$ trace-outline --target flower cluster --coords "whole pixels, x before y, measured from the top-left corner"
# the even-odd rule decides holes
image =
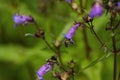
[[[103,9],[101,0],[95,0],[95,2],[89,14],[87,15],[92,18],[100,16],[103,14]]]
[[[52,69],[54,64],[53,62],[49,62],[45,64],[37,71],[38,80],[39,79],[40,80],[44,80],[43,77],[46,73]]]
[[[13,17],[13,19],[15,23],[14,27],[15,27],[16,29],[17,25],[22,24],[24,25],[28,23],[29,22],[34,22],[34,21],[33,17],[24,15],[15,14]]]
[[[74,27],[72,27],[68,30],[67,34],[64,35],[64,36],[66,40],[65,39],[65,44],[67,47],[69,43],[73,44],[74,43],[72,39],[75,34],[75,33],[77,29],[81,24],[82,23],[76,23],[72,26]]]
[[[39,80],[44,80],[44,75],[52,69],[55,64],[63,71],[55,72],[55,74],[53,74],[54,77],[59,79],[60,80],[65,80],[73,78],[72,80],[74,80],[75,73],[76,73],[74,69],[75,67],[76,66],[74,61],[72,59],[68,64],[68,66],[67,71],[64,67],[66,66],[62,65],[62,58],[60,54],[61,54],[61,49],[60,51],[62,38],[59,42],[59,40],[56,40],[56,42],[55,46],[52,45],[47,42],[45,34],[45,32],[40,28],[39,27],[37,23],[32,16],[29,16],[16,14],[13,16],[13,19],[15,24],[14,26],[15,28],[20,24],[24,25],[32,22],[37,30],[34,34],[28,33],[24,35],[27,36],[32,36],[37,38],[41,38],[45,43],[55,54],[55,55],[50,58],[47,62],[47,63],[41,66],[39,70],[38,70],[36,74]],[[83,21],[78,22],[74,23],[74,25],[70,28],[66,34],[64,34],[65,41],[65,45],[67,48],[69,44],[73,44],[75,42],[72,40],[78,28],[81,26],[84,28],[83,35],[84,37],[86,52],[88,60],[90,56],[90,51],[91,47],[89,45],[86,32],[85,31],[86,28],[90,29],[90,30],[96,38],[102,45],[103,48],[104,46],[104,51],[106,52],[107,47],[106,45],[96,33],[94,29],[94,24],[91,22],[93,21],[95,17],[101,16],[103,13],[103,7],[102,0],[95,0],[94,4],[91,9],[88,15],[84,17],[83,16]],[[111,15],[110,18],[110,22],[107,23],[110,23],[110,29],[108,26],[108,30],[109,28],[113,34],[115,34],[115,30],[118,28],[115,26],[118,26],[119,28],[119,21],[117,25],[116,24],[117,18],[116,19],[116,14],[117,12],[120,13],[120,2],[110,0],[106,0],[107,2],[111,1],[111,5],[113,6],[109,6],[109,4],[107,4],[109,8],[106,10],[110,11]],[[63,0],[67,3],[69,3],[71,7],[72,7],[74,11],[81,14],[82,16],[85,11],[81,8],[85,8],[84,7],[82,4],[85,2],[83,1],[79,2],[81,3],[80,9],[77,4],[74,0]],[[116,46],[116,37],[118,36],[114,35],[112,35],[111,39],[113,43],[112,42],[113,48],[113,50],[110,50],[116,55],[118,52]],[[117,72],[117,70],[114,70],[114,72]],[[45,9],[46,7],[48,5],[45,5]],[[116,74],[113,76],[116,77]],[[114,67],[116,66],[118,65],[114,65]],[[75,20],[79,20],[79,17],[78,19]],[[44,3],[43,6],[44,8]],[[116,60],[118,59],[113,59]],[[114,62],[116,63],[115,60]],[[116,80],[115,78],[114,80]]]

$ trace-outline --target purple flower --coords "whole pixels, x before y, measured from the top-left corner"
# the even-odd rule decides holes
[[[81,24],[82,23],[75,23],[73,27],[72,27],[68,30],[67,34],[64,35],[66,39],[67,40],[71,43],[73,44],[73,40],[72,39],[75,34],[75,33],[77,29]],[[66,44],[67,44],[67,43],[66,42]]]
[[[18,24],[23,24],[23,25],[28,23],[29,22],[33,22],[34,21],[33,17],[24,15],[20,15],[16,14],[13,16],[13,19],[15,23],[14,27],[16,28]]]
[[[54,64],[52,63],[54,62],[48,62],[48,63],[43,65],[37,72],[38,79],[40,80],[44,80],[43,77],[47,72],[51,70]]]
[[[119,14],[120,12],[120,2],[117,2],[117,8],[116,8]]]
[[[96,0],[95,3],[92,8],[89,14],[87,15],[92,18],[100,16],[103,14],[103,8],[101,2],[101,0]]]
[[[117,2],[117,6],[120,7],[120,2]]]
[[[68,3],[72,3],[74,1],[72,0],[64,0]]]

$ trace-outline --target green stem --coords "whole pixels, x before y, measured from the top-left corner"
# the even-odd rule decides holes
[[[56,53],[56,50],[51,47],[51,46],[45,38],[43,38],[43,40],[48,47],[54,52]]]
[[[114,23],[116,15],[115,14],[113,9],[111,12],[110,24],[112,31],[111,29],[112,37],[112,43],[113,49],[114,59],[114,63],[113,67],[114,65],[113,70],[113,80],[116,80],[117,78],[117,52],[118,54],[117,50],[116,41],[115,35],[115,31],[114,26],[115,28]],[[114,1],[115,0],[113,0],[113,1]]]
[[[86,34],[86,29],[83,29],[83,34],[85,46],[86,51],[85,49],[86,53],[86,56],[88,60],[90,56],[90,47],[88,41],[87,32]],[[81,14],[84,14],[83,5],[83,0],[79,0],[80,6]]]
[[[56,63],[60,68],[61,69],[66,72],[68,71],[63,67],[63,66],[59,64],[58,60],[56,60]]]
[[[52,51],[56,53],[56,52],[51,46],[45,38],[44,36],[43,38],[42,38],[45,43]],[[36,28],[38,31],[39,32],[41,30],[38,25],[36,21],[34,21],[34,24]]]
[[[91,23],[90,25],[88,22],[88,24],[90,28],[90,29],[95,36],[102,46],[102,47],[105,46],[105,45],[98,35],[97,34],[94,29],[94,26],[92,22]]]
[[[112,38],[113,49],[114,57],[114,67],[113,76],[113,80],[116,80],[117,74],[117,53],[116,40],[114,33],[114,30],[112,30],[113,35]]]
[[[120,80],[120,70],[119,73],[118,80]]]
[[[93,28],[91,29],[93,33],[102,46],[104,45],[104,44],[97,34]]]
[[[38,25],[36,21],[34,21],[34,24],[35,26],[38,31],[41,30]]]
[[[62,57],[61,58],[60,48],[57,48],[57,53],[59,61],[61,66],[63,66]]]

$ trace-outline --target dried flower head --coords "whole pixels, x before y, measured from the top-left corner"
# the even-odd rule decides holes
[[[22,24],[24,25],[28,23],[29,22],[33,22],[34,21],[33,17],[24,15],[15,14],[13,17],[13,19],[15,23],[14,27],[15,27],[16,29],[17,25]]]
[[[87,15],[92,18],[100,16],[103,14],[103,9],[101,0],[96,0],[89,14]]]
[[[77,29],[81,24],[82,23],[76,23],[72,26],[74,27],[72,27],[68,30],[67,34],[64,35],[65,39],[65,44],[67,47],[69,43],[72,44],[74,43],[72,39],[75,34],[75,33]]]
[[[46,73],[52,69],[54,64],[52,63],[54,62],[49,62],[45,64],[44,64],[37,72],[38,79],[40,80],[44,80],[43,77]]]

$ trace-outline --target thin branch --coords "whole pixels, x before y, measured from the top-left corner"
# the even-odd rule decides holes
[[[48,47],[54,52],[56,53],[56,50],[51,47],[51,46],[45,38],[43,38],[43,40]]]
[[[90,29],[93,33],[102,46],[102,47],[106,45],[105,44],[100,38],[97,34],[94,29],[94,26],[92,22],[91,23],[90,25],[88,22],[88,24],[90,27]]]
[[[114,23],[115,19],[115,17],[117,16],[113,15],[114,11],[113,9],[111,12],[110,25],[112,29],[111,31],[112,35],[112,43],[114,56],[114,63],[113,67],[114,65],[113,72],[113,80],[116,80],[117,78],[117,48],[116,44],[115,31],[114,27],[115,27],[113,23]]]

